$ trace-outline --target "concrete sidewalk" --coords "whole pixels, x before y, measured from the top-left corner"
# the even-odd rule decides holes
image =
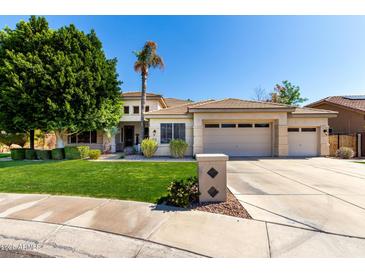
[[[179,210],[173,207],[157,206],[153,204],[138,202],[104,199],[43,195],[19,194],[0,194],[0,246],[8,245],[13,246],[28,244],[37,247],[34,251],[51,256],[62,257],[270,257],[270,251],[266,223],[197,211]]]

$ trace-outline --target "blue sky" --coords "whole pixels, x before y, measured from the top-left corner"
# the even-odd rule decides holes
[[[146,40],[153,40],[159,44],[158,50],[167,65],[163,71],[154,71],[149,75],[148,90],[162,94],[167,97],[188,98],[195,100],[210,98],[216,99],[230,97],[252,99],[254,95],[254,89],[260,86],[268,92],[272,91],[274,85],[286,79],[300,86],[303,96],[308,98],[310,102],[330,95],[365,94],[365,16],[151,16],[46,16],[51,27],[55,28],[72,23],[86,32],[94,29],[101,40],[108,58],[118,57],[118,71],[123,91],[140,90],[140,76],[133,71],[134,56],[131,51],[140,49]],[[0,27],[8,26],[13,28],[20,19],[27,19],[27,16],[0,16]]]

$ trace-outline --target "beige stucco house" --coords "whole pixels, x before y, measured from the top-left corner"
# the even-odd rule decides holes
[[[172,139],[184,139],[189,145],[186,155],[194,155],[198,153],[224,153],[230,156],[324,156],[329,154],[328,129],[328,119],[336,116],[338,112],[327,110],[295,107],[281,104],[235,99],[231,98],[220,100],[209,100],[198,102],[193,102],[171,98],[164,98],[160,95],[149,93],[147,96],[146,111],[145,115],[147,123],[146,132],[150,138],[156,139],[159,145],[156,155],[161,156],[170,156],[169,143]],[[118,134],[112,138],[111,151],[120,151],[127,147],[139,144],[140,128],[139,124],[140,112],[140,92],[128,92],[123,94],[124,106],[124,114],[118,126]],[[99,140],[98,136],[103,134],[91,133],[97,136],[95,146],[102,148],[103,140]]]

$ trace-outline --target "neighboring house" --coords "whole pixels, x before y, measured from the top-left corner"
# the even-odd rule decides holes
[[[275,103],[252,101],[236,99],[211,100],[195,102],[170,98],[164,98],[159,94],[147,93],[146,112],[147,127],[145,131],[150,138],[156,139],[159,145],[156,155],[161,156],[170,156],[169,143],[172,139],[184,139],[189,145],[186,155],[194,155],[198,153],[223,153],[233,156],[327,156],[329,152],[328,131],[328,119],[336,117],[338,113],[334,111],[308,108],[302,108]],[[135,145],[140,143],[139,137],[140,125],[139,121],[140,113],[140,92],[128,92],[123,94],[124,108],[124,114],[118,127],[119,131],[112,141],[112,151],[120,151],[127,147]],[[89,133],[90,138],[97,142],[93,147],[102,145],[102,133]]]
[[[308,107],[337,111],[338,112],[338,116],[329,119],[329,126],[332,133],[336,133],[349,134],[365,132],[365,95],[353,95],[351,96],[331,96],[315,102],[308,105]]]

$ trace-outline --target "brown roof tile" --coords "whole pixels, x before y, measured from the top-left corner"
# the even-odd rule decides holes
[[[211,102],[209,102],[209,103],[197,106],[192,106],[189,108],[194,109],[271,109],[273,108],[278,109],[282,108],[285,109],[289,108],[293,108],[295,107],[283,104],[282,104],[267,102],[245,100],[230,98],[225,99]]]
[[[180,105],[189,103],[193,103],[192,101],[179,99],[175,98],[164,98],[165,101],[167,106],[170,107],[172,107]]]
[[[141,92],[137,91],[131,91],[127,92],[123,92],[122,95],[124,97],[139,97],[141,96]],[[160,94],[152,93],[146,93],[147,97],[163,97]]]
[[[360,111],[365,112],[365,100],[361,99],[355,99],[359,96],[331,96],[315,102],[308,105],[308,107],[315,107],[321,104],[326,102],[348,108],[356,111]],[[346,97],[353,97],[354,99],[350,99]],[[363,97],[365,98],[365,94]]]
[[[207,101],[193,102],[187,103],[180,105],[172,107],[169,107],[167,108],[154,111],[149,111],[151,112],[146,113],[146,115],[186,115],[188,112],[188,108],[194,106],[198,106],[212,101],[214,100],[205,100]]]
[[[336,114],[339,112],[328,110],[320,109],[304,107],[297,107],[294,112],[291,113],[293,114]]]

